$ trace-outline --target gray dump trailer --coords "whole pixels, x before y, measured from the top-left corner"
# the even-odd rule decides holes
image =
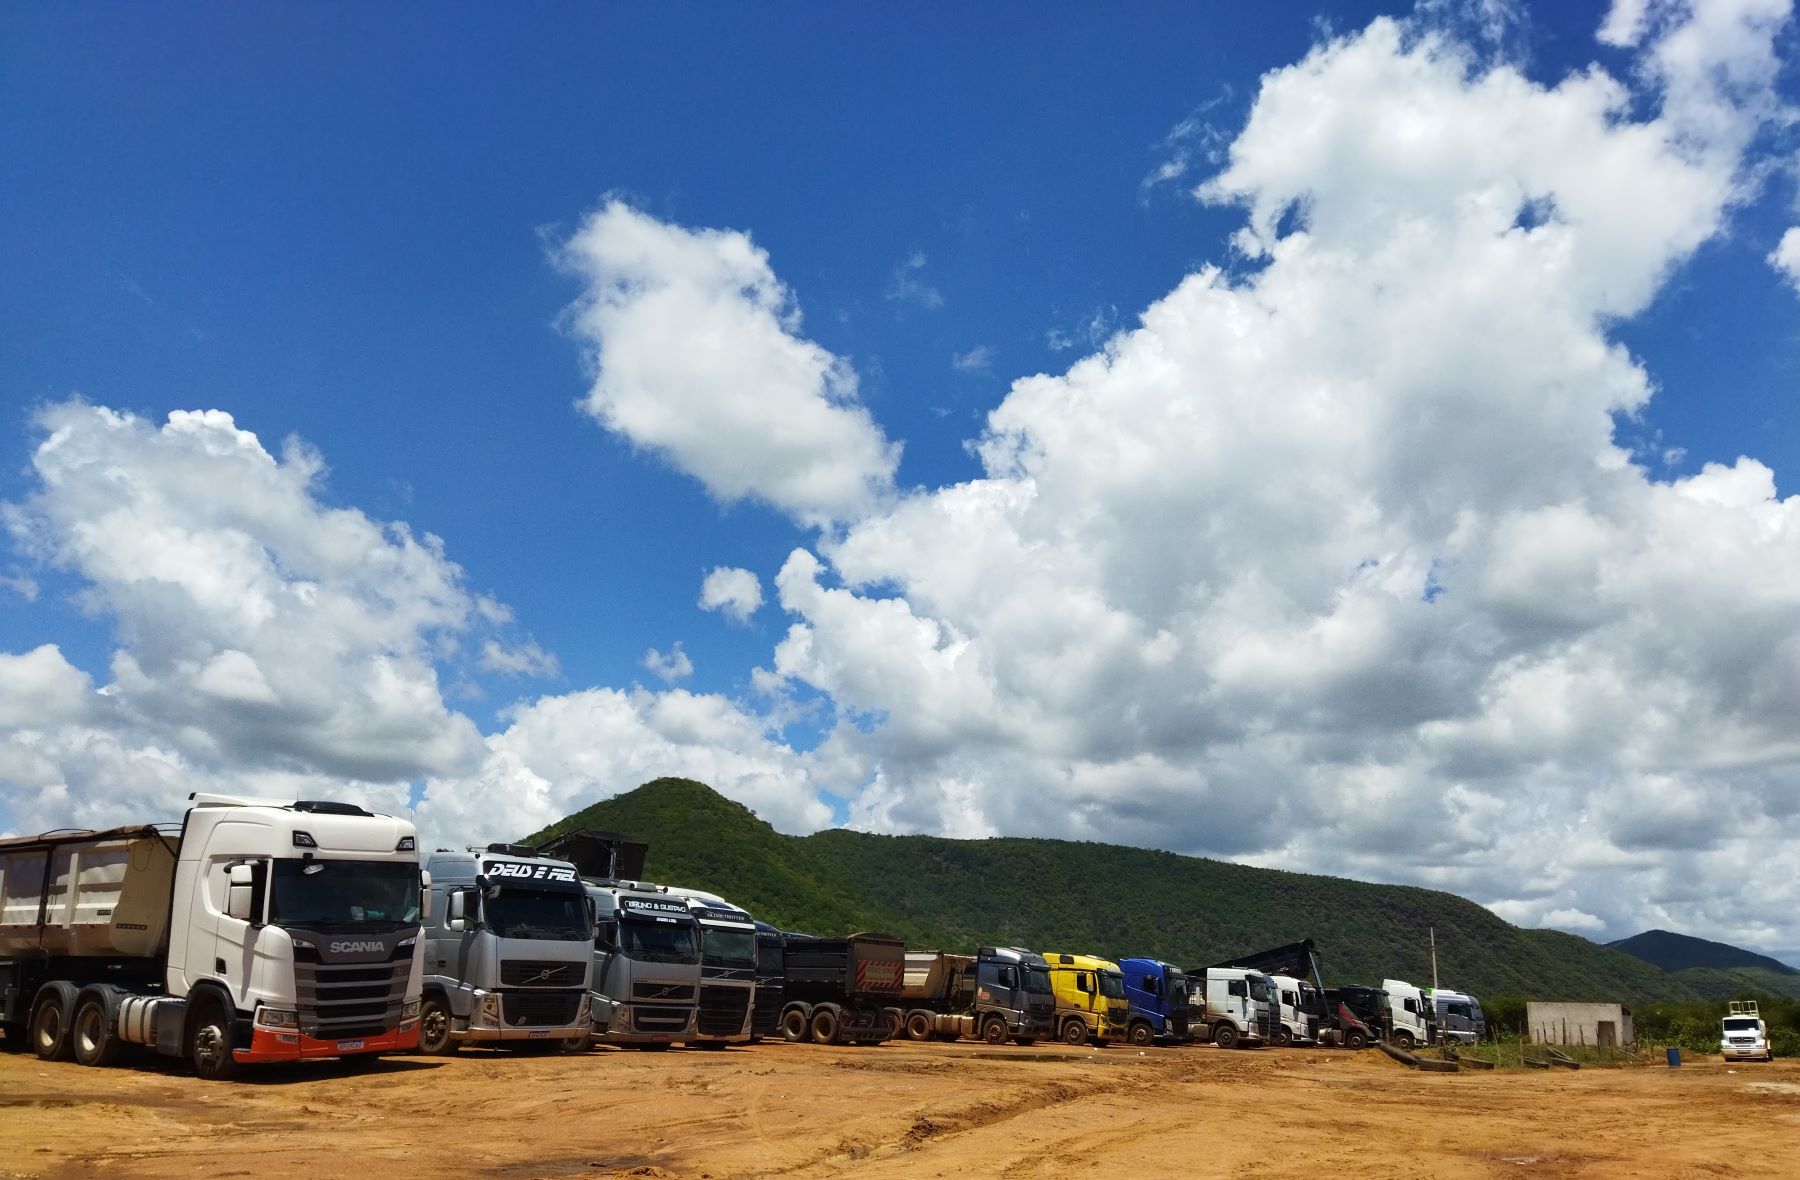
[[[1055,1007],[1046,961],[1042,956],[1021,948],[983,947],[973,956],[934,951],[906,952],[903,984],[898,998],[903,1034],[910,1040],[973,1038],[999,1045],[1011,1039],[1023,1045],[1052,1036]]]

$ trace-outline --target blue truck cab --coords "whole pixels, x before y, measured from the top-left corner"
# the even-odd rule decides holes
[[[1149,958],[1124,958],[1117,961],[1122,972],[1129,1011],[1126,1039],[1135,1045],[1183,1043],[1189,1039],[1189,998],[1185,973],[1174,964]]]

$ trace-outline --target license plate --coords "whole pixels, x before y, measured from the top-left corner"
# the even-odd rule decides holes
[[[355,1039],[353,1040],[343,1040],[336,1043],[337,1050],[342,1051],[359,1050],[365,1048],[365,1041],[361,1039]]]
[[[547,1030],[533,1031],[528,1034],[528,1039],[535,1039],[548,1038],[551,1033]]]

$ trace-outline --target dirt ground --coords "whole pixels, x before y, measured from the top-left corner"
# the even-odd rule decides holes
[[[658,1054],[602,1049],[581,1057],[531,1057],[470,1050],[450,1059],[394,1058],[353,1070],[331,1063],[256,1073],[246,1084],[205,1084],[167,1065],[93,1069],[0,1052],[0,1177],[415,1177],[819,1177],[1114,1176],[1133,1177],[1557,1177],[1800,1176],[1800,1062],[1441,1074],[1415,1073],[1373,1051],[1165,1049],[1072,1050],[899,1042],[861,1050],[772,1043],[723,1051],[676,1050]]]

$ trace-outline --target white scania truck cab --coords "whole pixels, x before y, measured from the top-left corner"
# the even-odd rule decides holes
[[[180,827],[151,825],[0,840],[0,1022],[10,1043],[22,1037],[45,1061],[72,1058],[89,1065],[111,1064],[132,1044],[189,1060],[202,1078],[225,1079],[243,1065],[409,1051],[417,1042],[421,975],[416,953],[426,902],[413,824],[342,803],[262,800],[196,793]]]
[[[1721,1053],[1726,1061],[1753,1060],[1772,1061],[1774,1057],[1765,1022],[1760,1018],[1758,1001],[1730,1001],[1721,1026]]]

